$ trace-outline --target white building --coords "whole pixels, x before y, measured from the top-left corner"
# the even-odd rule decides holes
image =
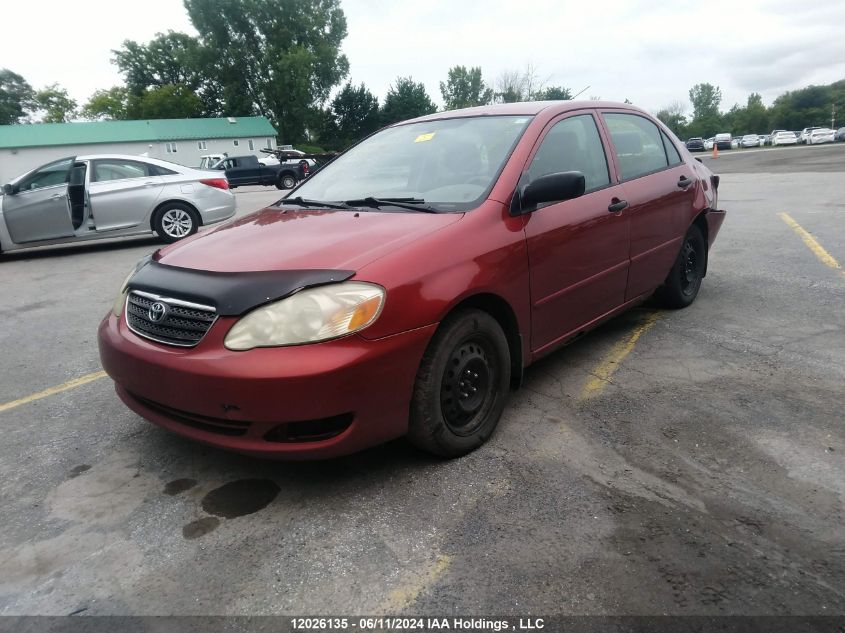
[[[262,156],[261,148],[275,148],[276,131],[265,117],[230,117],[223,118],[167,119],[6,125],[0,126],[0,184],[43,164],[64,157],[100,153],[114,153],[134,155],[145,155],[189,166],[199,166],[201,156],[209,154],[248,155]]]

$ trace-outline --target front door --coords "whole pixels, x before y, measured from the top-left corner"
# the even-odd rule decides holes
[[[74,162],[74,158],[67,158],[46,165],[28,174],[16,184],[16,193],[4,195],[2,203],[3,216],[12,241],[18,244],[73,236],[74,232],[68,195],[68,181],[71,168]]]
[[[528,182],[546,174],[576,170],[585,174],[586,192],[579,198],[543,206],[530,215],[525,228],[529,255],[532,310],[532,349],[534,353],[543,353],[580,330],[584,326],[620,306],[624,301],[628,269],[628,216],[610,205],[621,202],[623,194],[620,186],[611,178],[605,151],[596,120],[591,112],[567,116],[551,123],[529,163],[527,174]]]
[[[88,188],[89,198],[94,224],[97,231],[109,231],[133,227],[146,220],[156,204],[164,187],[164,183],[155,166],[144,162],[121,158],[96,159],[92,163]]]

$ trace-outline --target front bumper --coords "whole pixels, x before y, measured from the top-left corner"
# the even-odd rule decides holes
[[[236,319],[221,317],[197,346],[189,349],[172,347],[143,339],[129,330],[123,317],[116,318],[110,312],[99,327],[99,347],[103,368],[115,380],[117,393],[131,409],[155,424],[199,442],[250,455],[288,459],[317,459],[345,455],[406,434],[411,393],[422,356],[437,324],[375,340],[367,340],[356,335],[328,342],[294,347],[257,349],[237,353],[223,347],[223,338]],[[344,419],[344,429],[329,439],[307,440],[279,440],[279,430],[328,419]]]

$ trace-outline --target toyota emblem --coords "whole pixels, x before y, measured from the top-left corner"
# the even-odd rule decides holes
[[[155,302],[149,307],[148,312],[148,317],[151,322],[156,323],[161,322],[165,317],[167,313],[168,309],[167,305],[161,302]]]

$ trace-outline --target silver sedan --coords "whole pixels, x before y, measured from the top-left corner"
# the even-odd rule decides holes
[[[9,251],[21,248],[86,240],[156,233],[164,242],[173,242],[195,233],[199,227],[228,219],[235,214],[235,200],[224,174],[197,170],[165,161],[137,156],[104,154],[71,157],[55,161],[26,173],[3,186],[3,195],[0,207],[0,251]]]

